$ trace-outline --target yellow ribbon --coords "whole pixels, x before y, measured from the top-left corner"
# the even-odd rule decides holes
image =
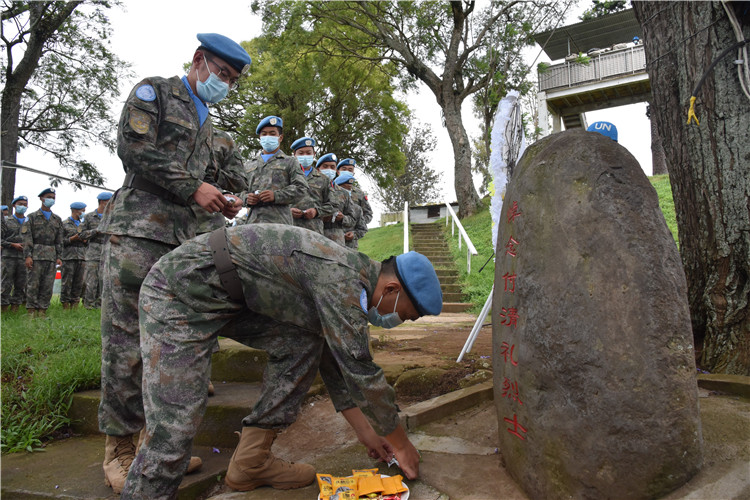
[[[698,120],[696,115],[695,114],[695,108],[694,110],[696,98],[695,96],[691,96],[690,101],[690,106],[688,112],[688,118],[687,122],[688,126],[691,122],[691,119],[694,119],[697,125],[699,125],[699,120]]]

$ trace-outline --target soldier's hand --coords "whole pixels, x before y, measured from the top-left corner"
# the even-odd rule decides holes
[[[303,211],[295,207],[294,207],[292,208],[291,209],[292,217],[295,219],[299,219],[303,217],[304,213]]]
[[[56,265],[58,266],[62,266],[62,260],[58,258],[57,260],[56,258]]]
[[[69,239],[70,242],[79,241],[80,239],[79,235],[78,234],[71,236]]]
[[[23,251],[23,244],[19,243],[11,243],[11,247],[16,250],[19,251]]]
[[[27,269],[31,270],[33,266],[33,260],[31,257],[27,257],[25,260],[25,265]]]
[[[275,196],[274,191],[270,190],[265,190],[260,192],[259,196],[260,200],[264,202],[265,203],[271,203],[275,201]]]
[[[343,213],[339,212],[338,212],[335,218],[335,219],[337,222],[342,220],[343,218]]]
[[[193,194],[194,200],[203,208],[210,213],[221,212],[226,204],[226,201],[223,194],[214,186],[204,182],[200,186]]]
[[[260,200],[259,196],[253,193],[249,193],[247,197],[247,204],[252,206],[257,204],[261,201]]]
[[[399,466],[404,474],[409,479],[416,479],[419,474],[419,467],[420,457],[419,453],[408,438],[403,428],[399,425],[392,433],[386,436],[388,440],[393,447],[395,456],[399,463]]]
[[[354,235],[352,231],[349,231],[344,234],[346,242],[347,241],[352,241]]]
[[[318,212],[316,208],[311,208],[306,210],[305,210],[304,214],[305,218],[310,219],[312,219],[316,217]]]
[[[243,205],[241,200],[234,195],[228,194],[224,196],[226,200],[227,198],[227,203],[221,213],[228,219],[233,219],[239,212],[242,208]]]

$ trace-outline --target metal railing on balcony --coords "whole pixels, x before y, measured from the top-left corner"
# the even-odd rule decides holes
[[[626,75],[646,72],[645,48],[641,45],[623,49],[604,52],[597,55],[589,56],[590,60],[587,65],[571,61],[567,61],[563,63],[550,66],[538,73],[539,90],[543,91],[552,89],[572,87],[585,83],[599,81]]]
[[[467,274],[471,273],[471,256],[478,253],[465,230],[459,220],[455,212],[447,200],[445,204],[449,213],[446,217],[446,227],[450,221],[452,222],[451,233],[452,237],[455,233],[456,225],[459,230],[458,245],[460,250],[462,246],[462,240],[465,241],[467,250]]]

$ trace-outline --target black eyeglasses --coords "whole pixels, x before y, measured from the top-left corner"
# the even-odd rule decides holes
[[[230,75],[232,74],[230,69],[219,65],[214,58],[204,53],[204,55],[207,61],[212,63],[215,67],[219,69],[217,76],[223,81],[229,85],[231,90],[238,88],[239,84],[239,77],[232,78]]]

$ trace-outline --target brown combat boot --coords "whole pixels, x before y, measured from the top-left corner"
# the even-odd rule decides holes
[[[271,447],[277,433],[273,430],[254,427],[244,427],[237,447],[231,459],[225,480],[226,484],[233,489],[241,491],[249,491],[261,486],[267,485],[277,489],[290,489],[303,487],[315,482],[315,469],[307,464],[296,464],[277,459],[271,452]]]
[[[105,476],[105,485],[112,487],[114,493],[119,494],[122,492],[129,469],[135,457],[136,452],[133,440],[133,435],[124,436],[123,437],[106,435],[105,456],[103,464],[103,468]]]
[[[46,316],[46,309],[37,309],[36,312],[36,317],[39,318],[45,318]]]
[[[186,474],[189,474],[198,470],[202,467],[202,458],[195,456],[191,456],[190,459]],[[138,442],[136,447],[135,454],[137,455],[145,438],[146,433],[146,429],[144,427],[140,432]]]
[[[30,318],[34,318],[36,315],[36,309],[34,308],[27,308],[27,314]]]
[[[0,307],[0,312],[8,312],[8,311],[10,307],[9,305],[3,305],[1,306]]]
[[[70,307],[72,306],[68,303],[62,303],[62,306],[64,310],[72,308]]]
[[[19,304],[14,304],[10,306],[10,311],[14,313],[19,311]]]

